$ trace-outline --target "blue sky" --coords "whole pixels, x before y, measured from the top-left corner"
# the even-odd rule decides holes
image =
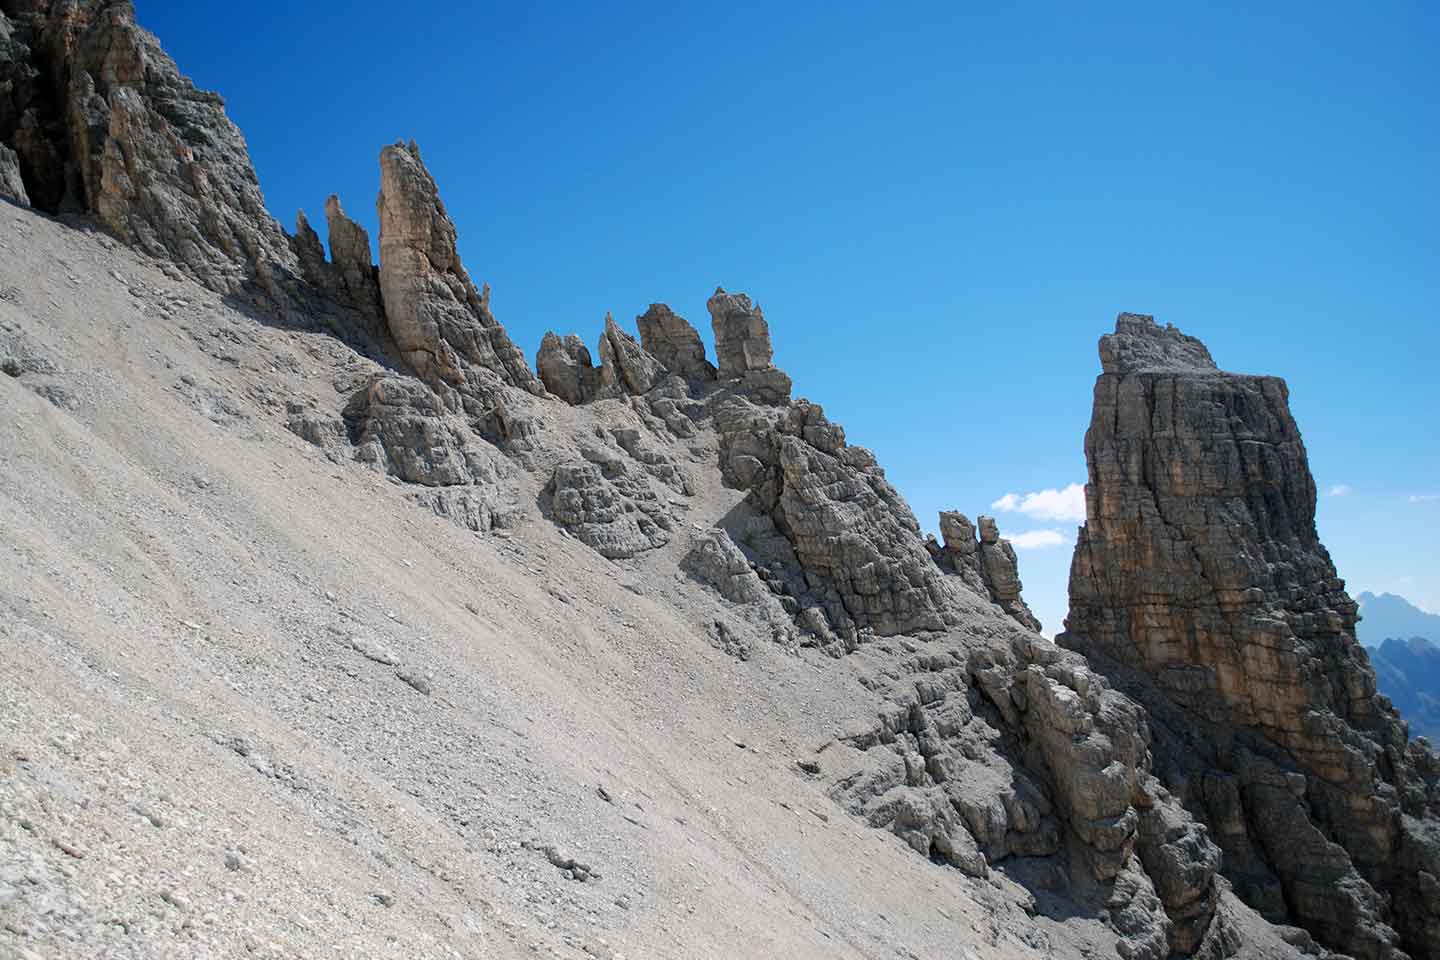
[[[650,301],[665,301],[710,336],[703,302],[718,283],[758,298],[770,320],[778,364],[859,443],[872,447],[928,529],[942,507],[986,513],[998,499],[1084,482],[1083,440],[1098,363],[1094,344],[1120,310],[1152,313],[1205,340],[1223,368],[1285,376],[1321,491],[1319,529],[1353,590],[1393,591],[1440,612],[1440,498],[1440,309],[1440,7],[1420,4],[876,4],[845,11],[833,5],[563,4],[229,4],[138,1],[138,14],[200,85],[221,91],[249,141],[271,210],[289,227],[302,206],[319,227],[330,192],[374,232],[378,148],[401,137],[417,139],[460,231],[461,253],[473,277],[492,284],[495,312],[531,358],[547,328],[595,339],[607,309],[629,326]],[[1027,597],[1050,631],[1060,624],[1075,524],[1059,497],[1055,509],[997,513],[1004,534],[1060,542],[1020,552]]]

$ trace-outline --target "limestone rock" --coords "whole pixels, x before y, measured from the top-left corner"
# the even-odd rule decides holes
[[[707,360],[705,348],[695,328],[663,303],[653,303],[636,320],[644,350],[652,356],[667,370],[689,380],[710,381],[716,379],[717,369]]]
[[[718,377],[724,380],[738,380],[762,403],[780,404],[790,399],[791,379],[773,365],[773,352],[768,325],[758,305],[753,305],[746,294],[729,294],[722,288],[718,288],[706,305],[711,316],[718,361]]]
[[[548,491],[554,520],[603,556],[610,559],[628,558],[668,543],[673,523],[666,509],[643,476],[636,476],[619,457],[607,456],[605,451],[588,448],[581,451],[585,458],[568,460],[556,466]]]
[[[1102,336],[1099,349],[1104,373],[1123,374],[1139,371],[1214,371],[1218,369],[1208,350],[1200,340],[1184,334],[1172,325],[1160,328],[1149,315],[1122,313],[1117,318],[1115,333]]]
[[[599,371],[594,367],[590,352],[580,337],[572,334],[561,337],[552,332],[547,332],[542,339],[536,360],[536,368],[539,378],[548,391],[571,405],[583,404],[595,398],[599,388]]]
[[[18,155],[7,146],[0,144],[0,198],[12,200],[28,206],[29,200],[20,170]]]
[[[411,377],[380,375],[355,394],[345,411],[345,419],[357,450],[355,458],[405,482],[435,487],[468,484],[495,486],[513,470],[500,453],[473,433],[462,419],[449,416],[439,397],[424,384]]]
[[[747,500],[788,539],[803,573],[794,591],[801,607],[821,607],[831,627],[853,644],[861,628],[883,635],[945,628],[956,621],[950,589],[926,551],[916,519],[866,449],[847,445],[843,429],[826,418],[821,407],[801,400],[780,412],[733,396],[721,400],[714,416],[721,436],[721,470],[726,485],[749,491]]]
[[[652,389],[663,375],[663,367],[656,359],[646,352],[636,340],[617,325],[611,315],[607,312],[598,348],[601,361],[599,380],[601,389],[612,394],[642,395]]]
[[[1361,957],[1440,958],[1440,939],[1434,938],[1434,908],[1408,895],[1440,866],[1440,810],[1433,802],[1436,766],[1427,747],[1407,744],[1404,724],[1377,690],[1369,659],[1354,637],[1356,609],[1315,531],[1316,489],[1282,379],[1221,373],[1200,341],[1141,316],[1123,314],[1100,348],[1104,373],[1096,383],[1094,415],[1087,436],[1087,523],[1081,530],[1071,570],[1071,610],[1061,642],[1090,656],[1146,708],[1156,735],[1166,741],[1164,780],[1220,842],[1235,889],[1274,922],[1299,922],[1325,946]]]
[[[267,212],[243,137],[225,114],[220,96],[196,89],[149,33],[136,26],[132,4],[121,0],[52,0],[11,6],[13,18],[0,30],[1,76],[0,140],[15,151],[29,201],[48,211],[73,210],[93,213],[115,236],[149,254],[178,263],[209,288],[231,294],[253,279],[273,288],[299,267],[284,233]]]
[[[369,234],[362,226],[345,215],[337,196],[331,195],[325,203],[331,261],[337,276],[338,298],[359,310],[367,316],[379,320],[384,314],[379,284],[378,271],[373,262]]]
[[[380,257],[379,282],[390,331],[406,362],[429,384],[444,383],[465,393],[473,380],[483,384],[487,378],[540,395],[545,389],[526,364],[524,357],[489,310],[488,290],[477,290],[457,255],[455,228],[446,211],[434,180],[422,162],[418,147],[413,142],[384,147],[380,155],[381,189],[377,207],[380,223]]]
[[[699,534],[683,566],[698,579],[715,587],[723,597],[737,603],[757,602],[770,593],[744,554],[725,531],[720,529],[709,529]]]
[[[931,546],[931,554],[944,571],[956,574],[968,587],[1001,607],[1005,613],[1027,628],[1038,632],[1042,627],[1021,596],[1022,586],[1018,573],[1018,560],[1010,543],[1000,538],[994,518],[979,516],[979,541],[976,528],[964,514],[954,511],[943,511],[940,515],[940,525],[944,546]]]

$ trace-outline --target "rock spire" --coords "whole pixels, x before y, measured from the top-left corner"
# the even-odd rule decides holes
[[[1225,852],[1224,870],[1239,894],[1272,921],[1300,924],[1330,948],[1365,958],[1440,958],[1440,897],[1420,891],[1440,889],[1440,764],[1425,746],[1407,742],[1405,725],[1377,690],[1369,659],[1355,637],[1356,608],[1315,530],[1316,489],[1283,379],[1222,373],[1199,341],[1141,315],[1120,314],[1115,333],[1102,337],[1093,416],[1085,443],[1088,468],[1087,519],[1077,542],[1070,579],[1071,608],[1061,643],[1081,652],[1147,708],[1165,762],[1156,774],[1206,824]]]
[[[390,333],[408,365],[429,382],[461,387],[483,369],[504,383],[538,394],[545,390],[489,309],[488,289],[478,290],[460,261],[456,247],[456,230],[443,205],[434,179],[424,165],[414,141],[386,146],[380,154],[381,188],[377,209],[380,225],[380,258],[379,281]]]

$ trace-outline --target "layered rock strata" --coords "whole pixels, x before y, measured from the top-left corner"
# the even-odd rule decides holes
[[[789,400],[792,383],[790,377],[773,365],[773,351],[768,325],[758,305],[752,303],[748,295],[727,293],[723,288],[718,288],[706,304],[711,317],[718,364],[718,378],[737,381],[761,403],[782,404]]]
[[[1094,413],[1085,444],[1088,468],[1087,519],[1077,543],[1070,579],[1071,610],[1060,642],[1093,658],[1119,686],[1147,706],[1157,738],[1167,745],[1160,778],[1207,824],[1225,851],[1225,871],[1244,898],[1273,921],[1300,923],[1325,945],[1360,958],[1440,958],[1440,900],[1423,896],[1440,874],[1440,798],[1434,755],[1422,744],[1407,744],[1405,724],[1377,691],[1368,657],[1355,638],[1356,608],[1315,530],[1316,491],[1283,379],[1222,373],[1201,342],[1141,315],[1120,314],[1115,333],[1101,339],[1102,376],[1096,382]]]

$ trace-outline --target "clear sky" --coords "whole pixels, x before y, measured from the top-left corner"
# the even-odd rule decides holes
[[[302,206],[323,230],[323,199],[333,191],[375,237],[376,154],[387,141],[416,138],[460,232],[461,254],[474,279],[491,283],[496,314],[531,358],[547,328],[596,340],[606,310],[629,327],[650,301],[666,301],[710,337],[704,301],[718,283],[758,298],[772,327],[777,363],[859,443],[873,448],[927,529],[943,507],[975,515],[1084,480],[1083,440],[1098,363],[1095,342],[1121,310],[1151,313],[1205,340],[1222,368],[1285,376],[1321,492],[1319,528],[1352,590],[1392,591],[1440,612],[1440,33],[1440,7],[1430,3],[1000,4],[520,4],[444,3],[250,4],[137,0],[137,14],[200,85],[221,91],[249,141],[269,206],[288,228]],[[1062,621],[1075,518],[1063,494],[995,515],[1019,545],[1027,597],[1051,633]]]

